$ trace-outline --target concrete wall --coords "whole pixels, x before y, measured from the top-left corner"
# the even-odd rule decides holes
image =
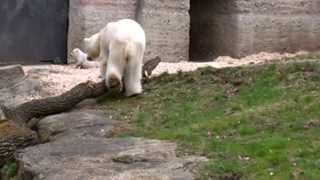
[[[69,56],[72,49],[78,47],[82,48],[82,41],[84,37],[88,37],[97,32],[102,28],[109,22],[124,18],[135,18],[136,0],[70,0],[69,16],[68,51]]]
[[[198,0],[88,0],[70,0],[70,13],[68,51],[76,47],[81,47],[81,40],[85,37],[95,33],[109,22],[123,18],[130,18],[135,19],[143,25],[147,35],[147,49],[145,55],[145,59],[149,59],[158,55],[165,61],[175,62],[185,60],[189,60],[189,53],[191,60],[212,60],[215,56],[227,55],[235,57],[239,57],[263,51],[272,52],[291,52],[299,50],[313,50],[320,49],[320,0],[314,0]],[[189,14],[190,3],[191,4],[190,17]]]
[[[190,20],[188,11],[189,11],[190,4],[189,0],[140,0],[141,4],[138,14],[138,20],[142,25],[146,31],[147,39],[146,59],[152,58],[158,55],[162,58],[163,61],[175,62],[189,60],[189,38]]]
[[[318,0],[220,0],[202,0],[204,1],[191,0],[191,44],[190,48],[191,60],[210,60],[216,56],[227,55],[239,57],[263,51],[272,52],[292,52],[300,50],[313,50],[320,49],[320,1]]]
[[[320,0],[256,0],[253,2],[245,0],[237,0],[238,26],[239,33],[238,48],[237,56],[242,56],[262,51],[267,51],[271,52],[275,51],[284,52],[292,52],[300,50],[313,50],[320,49]]]
[[[82,47],[82,39],[97,32],[109,22],[124,18],[137,19],[145,29],[147,37],[147,47],[145,55],[145,61],[158,55],[165,61],[179,61],[188,59],[189,39],[189,17],[188,13],[189,7],[189,0],[162,0],[162,1],[146,0],[70,0],[69,33],[68,50],[69,54],[72,49],[76,47]]]

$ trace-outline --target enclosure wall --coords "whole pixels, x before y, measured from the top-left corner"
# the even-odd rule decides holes
[[[149,59],[159,55],[163,61],[173,62],[192,59],[196,61],[211,60],[216,57],[227,55],[235,57],[240,57],[263,51],[272,52],[292,52],[300,50],[315,50],[320,49],[320,0],[314,0],[200,0],[160,0],[162,1],[148,0],[70,0],[68,49],[69,51],[76,47],[82,47],[81,43],[83,38],[91,35],[95,33],[109,22],[123,18],[129,18],[136,19],[144,27],[147,37],[147,46],[145,59]],[[190,4],[191,5],[190,16],[189,14]]]
[[[83,39],[92,35],[96,33],[105,26],[108,22],[116,20],[122,18],[134,18],[135,16],[136,0],[70,0],[69,22],[68,45],[68,51],[69,57],[72,49],[77,48],[82,48],[83,44]]]
[[[142,4],[139,10],[138,15],[138,20],[143,26],[146,32],[147,38],[147,42],[146,59],[151,58],[156,56],[160,56],[164,61],[174,62],[181,61],[185,61],[189,59],[189,36],[190,22],[189,13],[188,13],[190,4],[189,0],[164,0],[160,1],[150,0],[141,0]]]
[[[272,52],[294,52],[300,50],[309,50],[311,51],[320,49],[320,0],[256,0],[252,1],[244,0],[233,0],[237,6],[238,18],[238,39],[237,44],[238,48],[237,56],[242,56],[263,51]]]
[[[147,47],[145,55],[145,60],[159,55],[163,61],[175,61],[188,60],[189,36],[189,26],[190,24],[188,11],[189,9],[189,0],[162,0],[162,1],[146,0],[70,0],[69,31],[69,37],[68,46],[69,54],[72,49],[78,47],[82,47],[82,39],[95,33],[109,22],[124,18],[136,19],[142,25],[146,32],[147,38]]]

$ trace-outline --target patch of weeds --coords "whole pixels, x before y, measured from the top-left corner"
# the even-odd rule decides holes
[[[6,179],[10,179],[15,177],[17,174],[17,163],[15,162],[10,162],[12,163],[8,163],[3,166],[1,170],[1,172],[2,176],[6,178]]]

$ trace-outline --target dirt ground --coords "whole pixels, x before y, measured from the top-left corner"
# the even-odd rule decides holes
[[[87,80],[98,81],[99,72],[99,68],[83,69],[77,69],[72,65],[38,65],[34,66],[25,66],[23,67],[26,74],[40,80],[43,88],[44,92],[48,92],[42,96],[51,96],[58,95],[70,89],[76,85],[82,82],[86,82]],[[262,63],[269,61],[280,60],[284,58],[293,57],[297,55],[307,54],[307,52],[303,52],[292,53],[294,54],[288,53],[281,54],[279,53],[267,53],[263,52],[258,54],[252,55],[239,59],[235,59],[227,56],[219,57],[210,62],[200,62],[202,63],[192,62],[166,63],[164,62],[160,63],[153,73],[154,76],[158,75],[162,73],[167,72],[171,74],[180,71],[193,71],[201,67],[211,66],[216,68],[220,68],[238,66],[253,64]]]

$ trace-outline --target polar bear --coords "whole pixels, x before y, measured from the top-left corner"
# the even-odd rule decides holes
[[[101,61],[100,66],[101,75],[105,78],[106,86],[109,88],[119,87],[120,91],[124,88],[126,96],[136,95],[142,93],[142,84],[141,86],[143,60],[146,43],[145,33],[142,27],[136,22],[130,19],[124,19],[117,21],[108,23],[102,30],[88,38],[84,39],[85,48],[90,58],[97,58]]]
[[[71,55],[76,61],[76,63],[75,67],[78,68],[82,68],[86,69],[91,68],[97,68],[99,67],[99,63],[95,61],[89,61],[88,59],[88,55],[82,51],[78,48],[76,48],[72,50]]]

